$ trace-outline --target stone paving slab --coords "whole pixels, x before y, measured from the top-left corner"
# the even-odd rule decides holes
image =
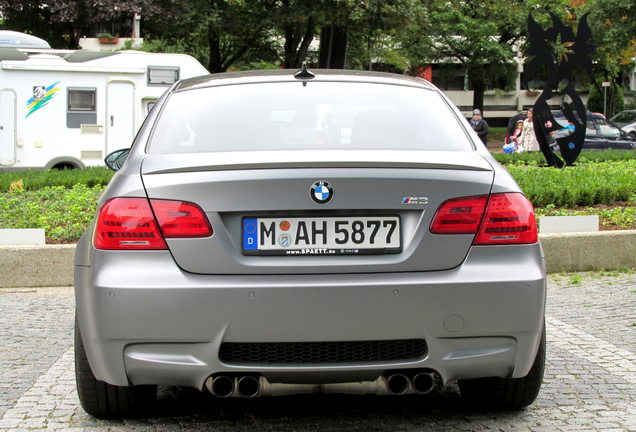
[[[398,430],[419,431],[580,431],[636,431],[636,274],[616,273],[550,276],[547,309],[547,361],[544,385],[536,402],[526,409],[516,412],[478,412],[463,404],[455,384],[434,395],[397,397],[332,395],[308,395],[220,400],[191,389],[162,387],[156,405],[146,416],[122,421],[95,420],[80,408],[75,388],[73,368],[72,332],[74,304],[71,288],[1,291],[0,308],[3,312],[0,340],[0,431],[54,430],[75,431],[279,431],[394,431]]]

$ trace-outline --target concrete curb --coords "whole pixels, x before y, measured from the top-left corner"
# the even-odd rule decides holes
[[[627,230],[623,231],[609,231],[593,233],[541,234],[540,239],[545,253],[548,272],[564,272],[610,270],[622,267],[636,267],[636,230]],[[0,246],[0,267],[2,274],[0,281],[0,288],[68,286],[73,285],[73,260],[76,245],[18,246]]]
[[[20,246],[0,246],[0,267],[2,271],[0,281],[0,288],[68,286],[73,285],[73,262],[76,244],[62,245]]]
[[[636,230],[625,230],[623,231],[608,231],[589,233],[573,233],[541,234],[540,239],[545,254],[548,273],[563,272],[611,270],[623,267],[636,267]]]

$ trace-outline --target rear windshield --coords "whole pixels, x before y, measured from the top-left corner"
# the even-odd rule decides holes
[[[473,148],[457,119],[440,95],[433,91],[412,87],[370,83],[310,82],[305,86],[298,82],[272,83],[222,86],[188,90],[172,94],[157,121],[148,150],[151,153],[167,154],[209,152],[328,149],[377,149],[466,151]]]

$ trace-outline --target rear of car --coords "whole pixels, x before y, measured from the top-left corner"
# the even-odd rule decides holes
[[[159,385],[191,386],[224,397],[274,394],[276,384],[320,386],[365,382],[382,394],[427,393],[450,381],[458,380],[463,396],[498,407],[516,408],[531,404],[540,389],[544,357],[545,267],[532,207],[508,173],[494,161],[443,94],[423,80],[388,75],[321,71],[295,78],[288,70],[268,73],[221,74],[177,83],[158,103],[138,135],[127,160],[102,196],[97,217],[77,246],[75,279],[77,308],[76,363],[80,399],[87,412],[99,416],[127,415]]]
[[[624,131],[629,134],[632,139],[636,139],[636,110],[626,110],[617,114],[610,119],[613,123]]]

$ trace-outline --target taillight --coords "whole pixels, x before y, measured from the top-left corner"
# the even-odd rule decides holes
[[[213,232],[210,224],[202,209],[196,204],[188,202],[150,199],[150,201],[161,230],[165,238],[194,238],[207,237],[211,236]]]
[[[536,223],[532,205],[528,199],[521,193],[500,193],[496,194],[453,199],[443,202],[434,217],[430,227],[431,234],[476,234],[473,244],[478,245],[511,244],[521,244],[536,243],[538,239]]]
[[[108,201],[100,208],[95,231],[94,244],[97,249],[121,250],[156,249],[167,249],[167,246],[160,232],[147,198],[115,198]]]
[[[478,228],[483,216],[488,196],[484,195],[471,197],[452,199],[442,203],[434,217],[430,227],[431,234],[475,234]]]
[[[485,216],[478,233],[474,240],[473,244],[478,245],[509,244],[523,244],[536,243],[538,239],[536,221],[532,205],[528,199],[521,193],[499,193],[490,196]]]
[[[120,250],[149,250],[168,249],[163,238],[190,237],[206,237],[212,235],[212,229],[204,213],[196,204],[178,201],[156,200],[151,200],[152,208],[147,198],[115,198],[108,201],[100,208],[95,231],[94,244],[97,249]]]

